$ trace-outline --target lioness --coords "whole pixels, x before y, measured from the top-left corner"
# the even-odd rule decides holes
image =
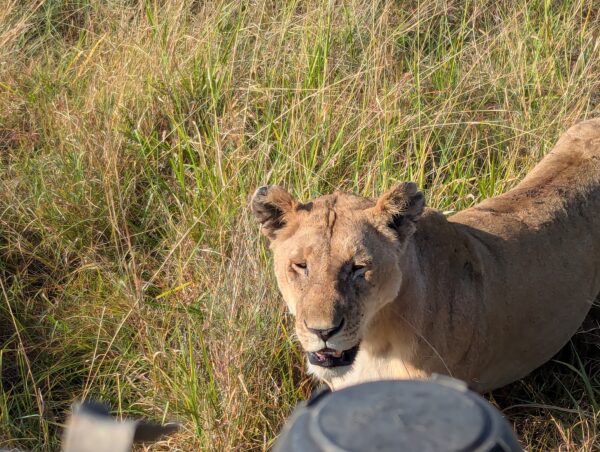
[[[435,372],[447,374],[465,380],[474,389],[485,392],[519,379],[552,357],[577,330],[600,291],[600,118],[571,127],[552,150],[515,189],[447,218],[436,210],[424,208],[424,197],[414,183],[400,183],[375,200],[338,192],[304,203],[296,202],[282,187],[264,186],[255,192],[250,205],[270,242],[278,286],[295,320],[297,335],[308,356],[309,370],[334,388],[376,379],[426,377]]]

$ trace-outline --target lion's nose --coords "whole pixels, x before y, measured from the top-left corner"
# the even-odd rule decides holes
[[[333,336],[339,332],[342,328],[344,324],[344,320],[343,317],[338,325],[332,328],[325,329],[313,328],[310,327],[305,323],[306,328],[312,333],[317,335],[319,337],[324,341],[326,341]]]

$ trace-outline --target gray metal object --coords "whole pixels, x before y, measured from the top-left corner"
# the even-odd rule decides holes
[[[141,421],[132,420],[118,421],[109,414],[109,407],[103,404],[92,402],[85,402],[74,406],[73,413],[66,426],[63,444],[63,452],[125,452],[130,451],[133,443],[148,442],[153,442],[164,436],[175,432],[178,428],[178,424],[170,424],[162,425]]]
[[[522,450],[512,430],[499,412],[480,396],[468,390],[464,383],[447,377],[439,377],[428,381],[384,381],[362,384],[331,393],[321,393],[295,410],[282,432],[274,450],[276,452],[408,451],[431,452],[438,451],[463,452],[518,452]]]

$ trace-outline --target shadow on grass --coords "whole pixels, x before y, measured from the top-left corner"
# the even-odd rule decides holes
[[[549,362],[539,368],[525,378],[497,390],[486,396],[512,423],[526,450],[556,450],[560,446],[560,450],[597,450],[600,446],[600,306],[597,301],[579,331],[565,347]]]
[[[0,447],[21,447],[33,450],[57,447],[55,441],[76,389],[81,387],[83,380],[80,372],[62,370],[56,373],[57,364],[71,352],[65,349],[53,350],[53,337],[56,333],[51,324],[50,306],[57,301],[57,290],[63,274],[68,274],[64,268],[55,268],[32,255],[27,259],[17,253],[7,253],[5,244],[0,240],[0,435]],[[77,355],[75,363],[79,362]]]

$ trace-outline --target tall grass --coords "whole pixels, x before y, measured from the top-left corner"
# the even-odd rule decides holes
[[[512,187],[574,122],[600,114],[600,13],[597,1],[526,0],[521,2],[481,0],[393,1],[142,0],[4,0],[0,16],[0,447],[57,450],[62,426],[72,400],[88,397],[109,401],[118,415],[182,421],[183,432],[159,445],[155,450],[262,450],[269,447],[294,404],[312,390],[272,277],[268,252],[246,207],[247,197],[259,183],[280,183],[303,200],[339,188],[372,197],[397,180],[413,180],[425,189],[429,205],[447,211],[457,210]],[[491,396],[513,422],[528,450],[591,450],[600,446],[600,372],[596,355],[574,348],[564,359]]]

